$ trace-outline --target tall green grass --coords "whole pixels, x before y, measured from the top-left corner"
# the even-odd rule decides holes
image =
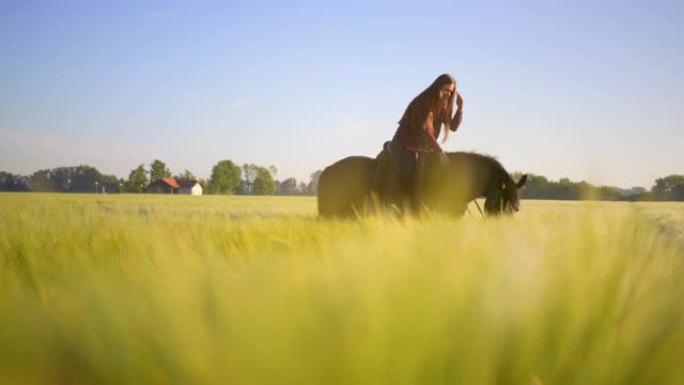
[[[281,198],[0,194],[0,383],[5,384],[442,384],[623,384],[684,383],[684,301],[684,204],[577,203],[524,201],[521,212],[513,217],[483,221],[474,216],[456,220],[432,214],[422,219],[367,218],[354,222],[317,220],[314,198]]]

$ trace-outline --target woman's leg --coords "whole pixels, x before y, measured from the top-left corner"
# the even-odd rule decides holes
[[[411,179],[410,192],[410,202],[413,215],[418,215],[421,213],[423,206],[423,191],[425,175],[425,153],[417,152],[416,157],[415,165],[413,169],[413,174]]]

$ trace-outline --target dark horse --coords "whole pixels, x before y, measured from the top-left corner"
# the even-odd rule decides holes
[[[481,154],[464,152],[447,153],[451,162],[445,165],[440,164],[438,159],[430,154],[425,157],[425,173],[423,189],[424,202],[427,207],[438,212],[461,216],[465,213],[468,203],[477,198],[485,198],[485,212],[489,215],[518,212],[519,208],[519,200],[518,189],[524,185],[527,178],[525,174],[517,183],[496,159]],[[387,204],[386,183],[375,183],[377,176],[383,181],[388,165],[387,152],[383,152],[376,158],[357,156],[347,157],[324,169],[320,177],[318,187],[318,204],[319,216],[327,218],[353,218],[369,209],[368,203],[373,202],[382,206]]]

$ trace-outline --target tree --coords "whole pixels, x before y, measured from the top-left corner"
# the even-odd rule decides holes
[[[656,179],[655,183],[651,190],[655,199],[660,200],[676,200],[680,193],[680,186],[684,186],[684,175],[670,175],[666,177]]]
[[[138,167],[130,172],[128,180],[126,184],[126,190],[129,192],[134,192],[139,193],[143,192],[145,187],[148,183],[147,172],[145,169],[144,164],[140,164]]]
[[[112,192],[116,191],[116,187],[118,180],[116,176],[110,175],[104,175],[92,166],[81,165],[73,167],[59,167],[52,169],[41,170],[34,172],[28,180],[31,190],[36,191],[49,191],[60,192],[83,193],[99,193],[103,191]]]
[[[171,177],[171,171],[167,167],[165,163],[158,159],[155,159],[150,165],[150,180],[153,181],[159,180],[159,179]]]
[[[195,180],[197,179],[193,173],[186,169],[183,173],[177,175],[173,178],[184,180]]]
[[[241,178],[241,168],[229,160],[221,160],[213,168],[211,177],[209,182],[210,188],[210,192],[214,194],[233,194],[236,189],[240,186]]]
[[[318,184],[319,179],[321,174],[322,174],[322,170],[317,170],[310,175],[310,181],[305,192],[301,192],[310,195],[315,195],[317,194]]]
[[[619,189],[615,187],[603,186],[598,187],[584,181],[580,182],[573,182],[566,178],[561,178],[558,182],[550,181],[545,177],[540,175],[528,174],[527,182],[521,191],[521,196],[526,199],[546,199],[569,200],[591,199],[600,200],[618,200],[623,199],[623,192]],[[523,174],[518,172],[510,174],[514,180],[518,180]]]
[[[247,195],[252,194],[253,190],[253,185],[255,178],[256,180],[258,170],[258,166],[254,164],[244,164],[242,167],[243,174],[242,193]]]
[[[270,166],[269,169],[253,164],[244,164],[242,167],[243,175],[243,179],[240,186],[241,193],[248,195],[252,194],[255,195],[270,195],[275,193],[276,189],[276,182],[273,177],[273,173],[278,171],[274,166]]]
[[[676,201],[684,201],[684,184],[679,184],[673,187],[670,195],[670,199]]]
[[[117,178],[113,176],[102,175],[96,168],[85,165],[81,165],[76,167],[62,167],[52,170],[51,177],[55,183],[60,186],[60,191],[67,192],[85,192],[89,193],[93,192],[100,193],[104,189],[112,192],[116,190],[112,187],[116,185]]]
[[[300,182],[299,185],[298,189],[300,193],[305,194],[308,187],[308,185],[304,182]]]
[[[48,169],[37,171],[30,175],[29,180],[29,184],[31,191],[42,192],[48,192],[57,191],[57,188],[54,184],[50,177],[50,170]]]
[[[528,174],[528,178],[526,183],[524,187],[522,188],[521,193],[522,196],[527,199],[548,199],[549,193],[549,182],[546,177],[532,174]],[[523,174],[518,174],[513,176],[514,180],[518,180]]]
[[[279,196],[280,195],[297,195],[299,192],[296,179],[294,178],[288,178],[286,179],[280,183],[278,191]]]
[[[253,187],[252,191],[254,195],[271,195],[275,193],[276,187],[275,181],[269,170],[265,168],[261,167],[256,167],[256,176],[253,181]]]
[[[30,191],[28,183],[28,178],[24,176],[14,174],[2,171],[0,174],[0,191],[11,191],[15,192]]]

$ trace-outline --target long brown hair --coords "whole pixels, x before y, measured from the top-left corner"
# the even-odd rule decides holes
[[[440,130],[440,124],[444,124],[445,130],[443,142],[447,141],[451,128],[451,119],[456,91],[452,93],[446,106],[445,107],[438,105],[440,93],[439,92],[444,85],[451,84],[457,85],[455,80],[450,74],[442,74],[434,80],[432,84],[423,91],[411,101],[399,122],[400,125],[408,125],[412,127],[422,127],[429,112],[433,112],[433,127],[435,131],[435,137],[439,136]]]

